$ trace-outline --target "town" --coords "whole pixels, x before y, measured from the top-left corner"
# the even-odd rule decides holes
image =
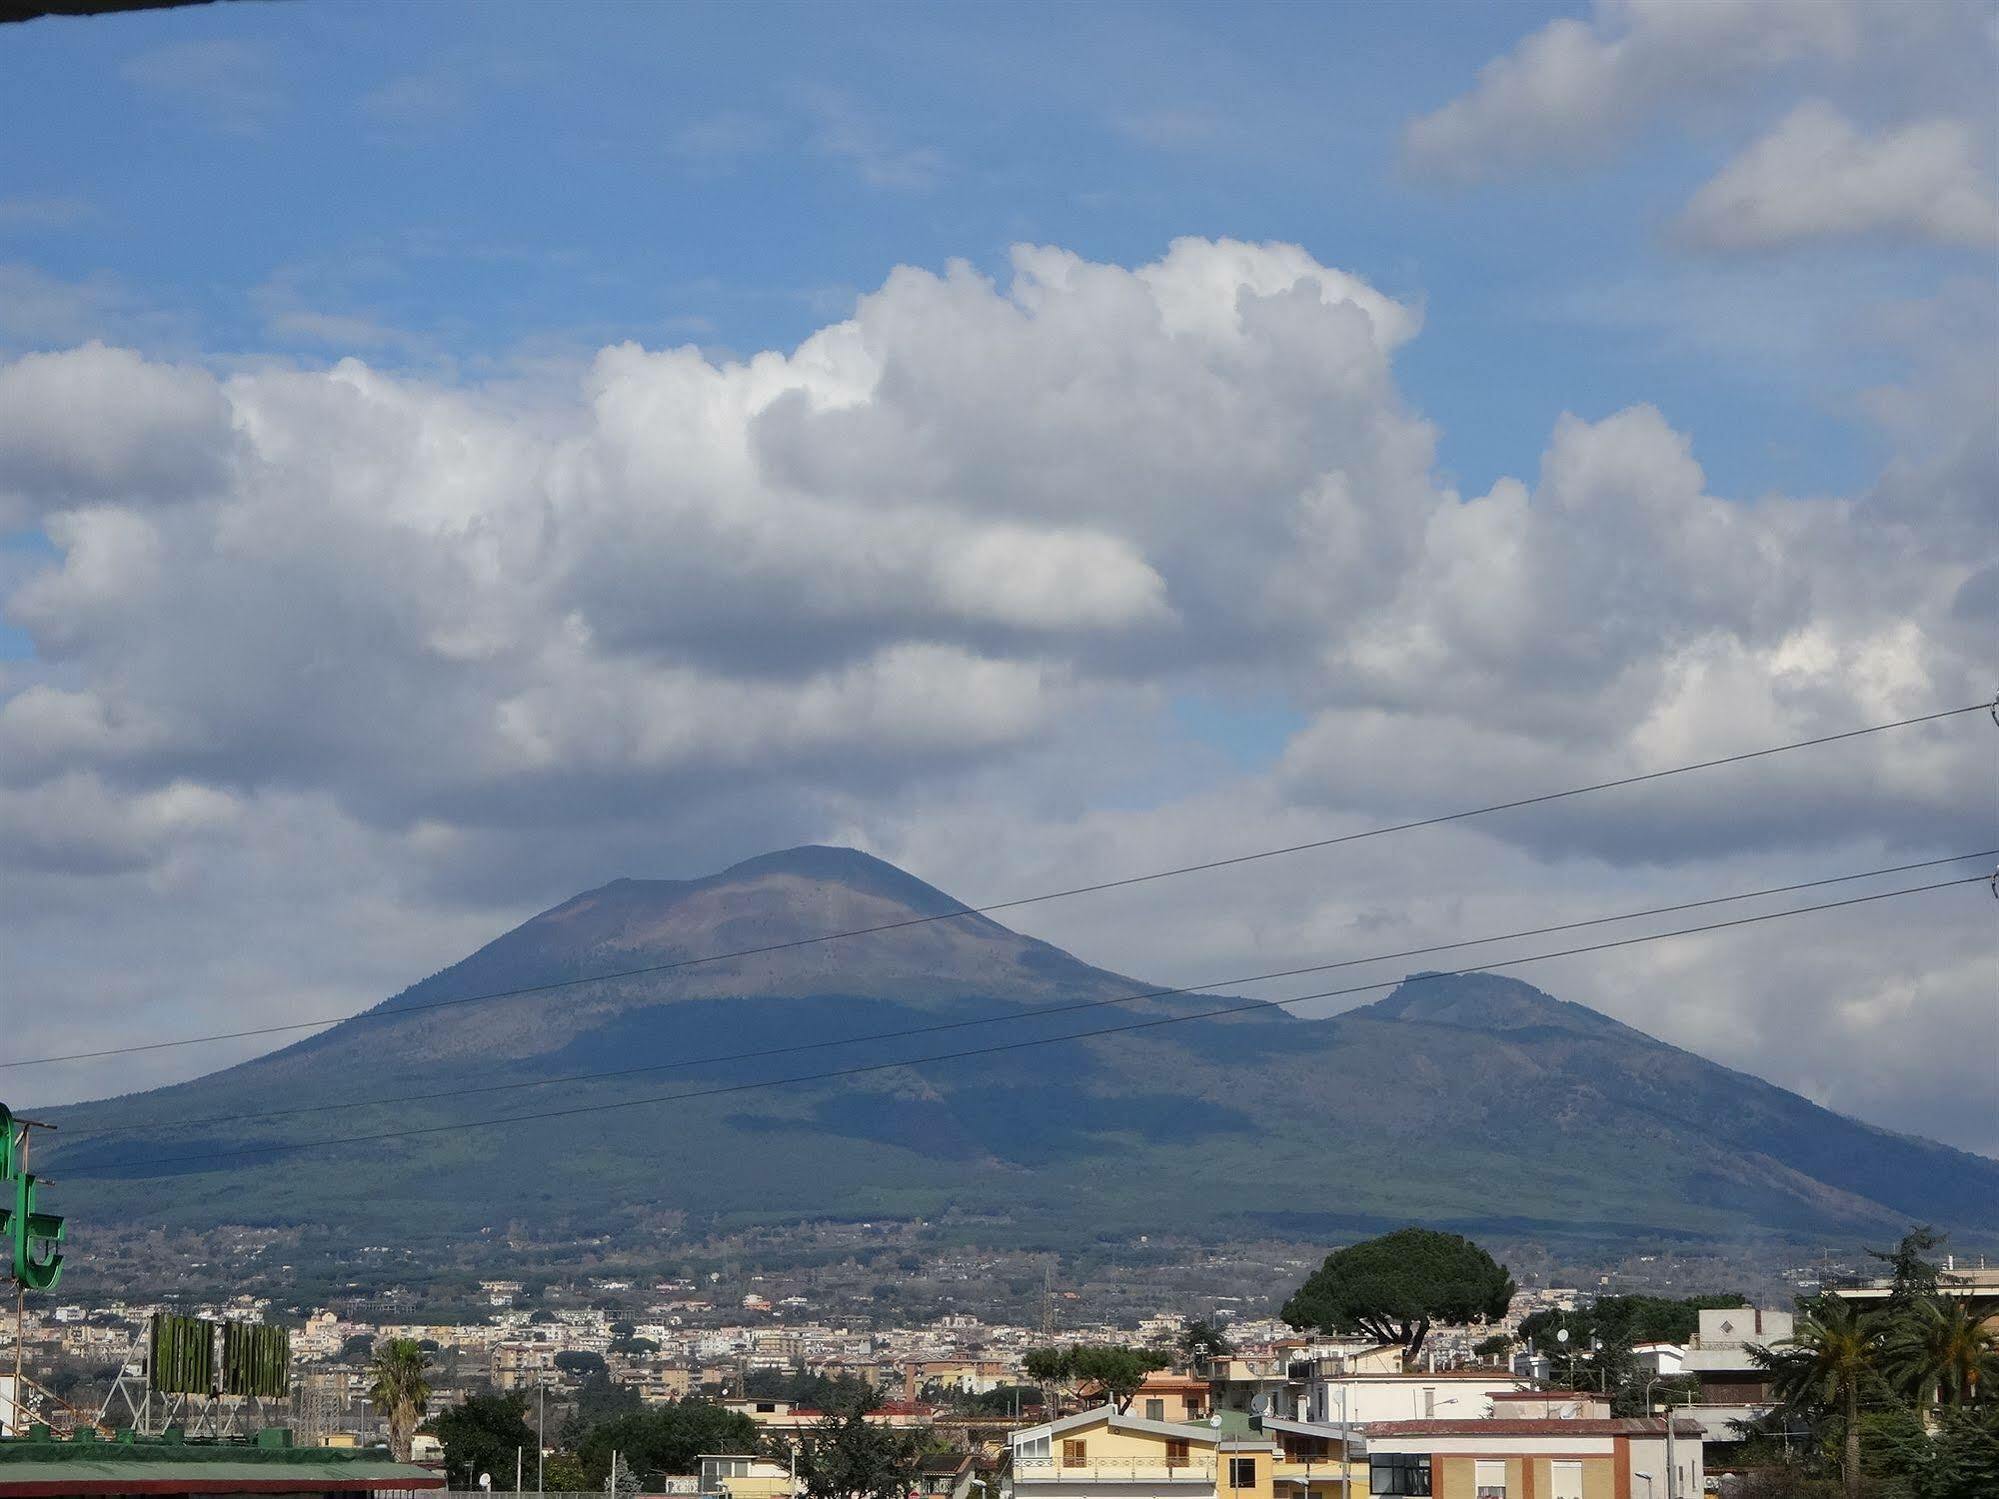
[[[251,1293],[200,1305],[53,1304],[24,1316],[17,1457],[66,1448],[158,1461],[169,1448],[255,1471],[263,1452],[332,1454],[328,1485],[379,1494],[443,1487],[535,1492],[646,1492],[748,1499],[857,1493],[1027,1499],[1340,1499],[1359,1494],[1436,1494],[1488,1499],[1682,1498],[1733,1491],[1815,1434],[1784,1373],[1807,1310],[1831,1306],[1871,1313],[1911,1296],[1985,1329],[1964,1381],[1930,1365],[1914,1376],[1941,1412],[1993,1377],[1999,1267],[1924,1258],[1938,1238],[1915,1229],[1877,1275],[1843,1273],[1794,1304],[1764,1307],[1732,1294],[1669,1296],[1516,1285],[1480,1248],[1456,1236],[1409,1229],[1332,1254],[1276,1315],[1160,1310],[1125,1324],[1082,1321],[1050,1277],[1036,1324],[988,1321],[968,1310],[916,1325],[841,1325],[813,1318],[807,1297],[747,1293],[725,1306],[713,1292],[722,1275],[643,1282],[602,1275],[564,1284],[482,1280],[483,1315],[434,1320],[373,1312],[283,1308]],[[281,1328],[286,1368],[263,1394],[229,1394],[208,1365],[191,1385],[161,1372],[184,1361],[167,1338]],[[35,1462],[0,1463],[0,1495],[37,1492]]]

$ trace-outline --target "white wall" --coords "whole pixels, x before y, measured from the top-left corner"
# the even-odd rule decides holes
[[[1325,1423],[1345,1420],[1355,1423],[1417,1419],[1483,1419],[1492,1415],[1491,1394],[1526,1389],[1526,1382],[1507,1374],[1496,1374],[1484,1379],[1447,1378],[1436,1375],[1413,1374],[1394,1378],[1372,1377],[1312,1380],[1297,1419]],[[1342,1413],[1342,1390],[1346,1403]]]

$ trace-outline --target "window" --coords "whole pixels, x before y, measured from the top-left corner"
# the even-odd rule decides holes
[[[1431,1460],[1428,1454],[1386,1454],[1370,1456],[1370,1495],[1427,1496],[1432,1495],[1431,1476]]]
[[[1551,1464],[1551,1482],[1550,1499],[1583,1499],[1583,1463],[1575,1460],[1553,1460]]]
[[[1049,1456],[1049,1438],[1046,1436],[1024,1439],[1016,1447],[1015,1454],[1017,1459],[1032,1460],[1046,1460]]]
[[[1165,1420],[1165,1400],[1156,1398],[1148,1398],[1145,1405],[1145,1415],[1147,1420],[1160,1421]]]
[[[1257,1464],[1255,1458],[1233,1457],[1229,1459],[1228,1469],[1229,1485],[1232,1488],[1254,1488],[1257,1484]]]
[[[1169,1468],[1185,1467],[1190,1465],[1190,1452],[1188,1439],[1168,1438],[1166,1445],[1166,1463]]]
[[[1507,1466],[1503,1460],[1477,1460],[1474,1465],[1474,1499],[1507,1499]]]
[[[1062,1467],[1067,1468],[1080,1468],[1086,1466],[1086,1441],[1079,1439],[1065,1439],[1062,1444]]]

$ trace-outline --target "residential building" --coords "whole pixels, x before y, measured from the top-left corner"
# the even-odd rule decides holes
[[[1269,1434],[1252,1430],[1245,1416],[1216,1414],[1203,1422],[1163,1422],[1122,1414],[1109,1404],[1015,1432],[1010,1439],[1010,1471],[1006,1485],[1014,1499],[1275,1499],[1278,1447]]]
[[[1481,1419],[1493,1415],[1493,1397],[1525,1391],[1528,1382],[1508,1369],[1489,1368],[1380,1372],[1368,1367],[1351,1372],[1316,1374],[1306,1380],[1295,1413],[1298,1419],[1321,1424],[1363,1425],[1390,1420],[1435,1419]]]
[[[1129,1404],[1129,1412],[1154,1421],[1183,1422],[1205,1420],[1210,1410],[1210,1388],[1208,1380],[1162,1370],[1150,1373]]]
[[[974,1456],[969,1452],[947,1454],[926,1460],[919,1473],[912,1493],[927,1499],[969,1499],[975,1478]]]
[[[1701,1309],[1697,1334],[1676,1360],[1661,1358],[1652,1361],[1659,1372],[1691,1375],[1701,1384],[1698,1400],[1675,1410],[1700,1423],[1715,1441],[1738,1440],[1742,1427],[1765,1416],[1775,1403],[1769,1372],[1759,1366],[1749,1352],[1750,1345],[1770,1346],[1788,1340],[1793,1335],[1795,1320],[1792,1312],[1757,1308]]]
[[[490,1378],[495,1389],[501,1391],[527,1389],[562,1383],[554,1362],[558,1349],[553,1343],[535,1342],[495,1343],[490,1352]]]
[[[1296,1421],[1273,1417],[1262,1419],[1261,1426],[1278,1448],[1274,1471],[1276,1499],[1352,1499],[1365,1493],[1368,1473],[1364,1435],[1358,1427]]]
[[[1999,1322],[1999,1267],[1985,1264],[1958,1266],[1955,1256],[1949,1256],[1940,1270],[1936,1294],[1948,1300],[1961,1300],[1987,1324]],[[1884,1303],[1893,1290],[1892,1278],[1884,1277],[1842,1279],[1827,1283],[1823,1288],[1827,1294],[1866,1305]]]
[[[754,1456],[733,1454],[704,1454],[697,1458],[700,1494],[724,1496],[728,1499],[789,1499],[799,1491],[798,1479],[789,1465]]]
[[[1295,1392],[1291,1391],[1293,1348],[1282,1348],[1258,1354],[1244,1351],[1202,1360],[1196,1371],[1209,1382],[1213,1406],[1218,1410],[1250,1411],[1260,1396],[1265,1400],[1267,1409],[1295,1410]]]
[[[968,1394],[982,1393],[1023,1380],[1016,1365],[1009,1360],[962,1357],[905,1360],[896,1368],[904,1401],[916,1401],[926,1388],[937,1387]]]
[[[1705,1488],[1702,1431],[1697,1423],[1678,1418],[1623,1418],[1595,1415],[1577,1418],[1491,1418],[1378,1422],[1366,1428],[1369,1496],[1434,1496],[1438,1499],[1699,1499]]]

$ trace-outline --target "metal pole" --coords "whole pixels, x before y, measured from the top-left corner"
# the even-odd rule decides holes
[[[14,1375],[10,1398],[11,1406],[8,1428],[12,1436],[24,1435],[23,1364],[24,1347],[25,1281],[17,1279],[17,1294]],[[24,1178],[27,1173],[30,1141],[34,1122],[22,1119],[19,1140],[19,1169]]]
[[[1351,1461],[1350,1446],[1351,1430],[1348,1414],[1348,1389],[1343,1380],[1340,1389],[1342,1440],[1341,1490],[1342,1499],[1350,1499],[1351,1489],[1350,1465]]]
[[[522,1493],[524,1471],[523,1462],[523,1449],[517,1444],[517,1457],[516,1494]]]
[[[543,1478],[545,1455],[545,1381],[537,1385],[538,1395],[537,1445],[537,1493],[543,1492]]]

